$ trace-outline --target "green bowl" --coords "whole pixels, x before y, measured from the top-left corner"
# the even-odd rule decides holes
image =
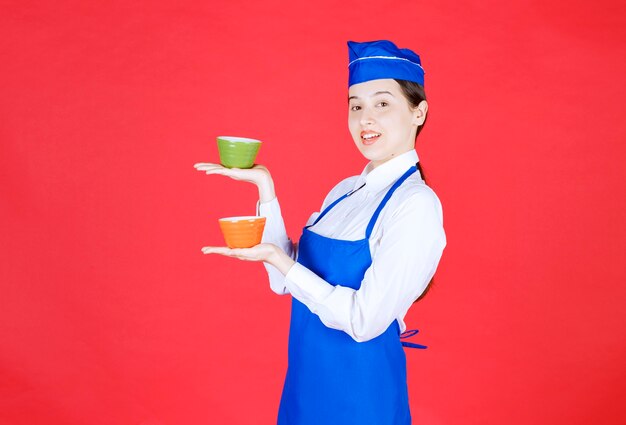
[[[252,168],[258,152],[261,145],[261,141],[254,139],[240,137],[224,136],[219,136],[217,139],[218,150],[221,164],[228,168]]]

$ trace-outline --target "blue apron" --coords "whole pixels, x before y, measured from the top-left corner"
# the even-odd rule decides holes
[[[352,424],[393,425],[406,425],[411,423],[406,376],[406,360],[402,345],[417,348],[427,348],[421,345],[401,342],[401,337],[414,335],[417,331],[413,330],[400,335],[398,321],[394,320],[384,333],[366,342],[357,342],[344,332],[326,327],[316,314],[312,313],[304,304],[292,297],[291,321],[289,334],[288,367],[278,414],[278,425],[348,425]],[[309,229],[340,201],[351,195],[353,191],[342,196],[326,208],[312,225],[304,227],[299,246],[298,262],[331,284],[358,289],[366,271],[372,262],[369,246],[369,238],[380,213],[396,189],[416,170],[415,166],[409,169],[389,190],[373,215],[367,227],[364,239],[353,241],[328,238],[315,233]]]

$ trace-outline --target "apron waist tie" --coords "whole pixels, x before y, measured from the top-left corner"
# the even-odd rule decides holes
[[[402,346],[410,348],[422,349],[426,349],[428,347],[427,346],[419,344],[409,342],[401,341]],[[406,339],[411,337],[415,335],[420,331],[416,329],[412,329],[414,330],[408,330],[404,332],[400,335],[400,339]]]

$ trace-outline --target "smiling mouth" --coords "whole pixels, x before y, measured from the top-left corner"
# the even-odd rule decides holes
[[[366,145],[370,145],[374,143],[378,140],[381,135],[380,133],[369,133],[361,135],[362,142]]]

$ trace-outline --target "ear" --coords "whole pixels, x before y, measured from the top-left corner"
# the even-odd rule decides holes
[[[422,100],[413,110],[413,124],[419,126],[423,124],[425,120],[428,109],[428,105],[426,100]]]

